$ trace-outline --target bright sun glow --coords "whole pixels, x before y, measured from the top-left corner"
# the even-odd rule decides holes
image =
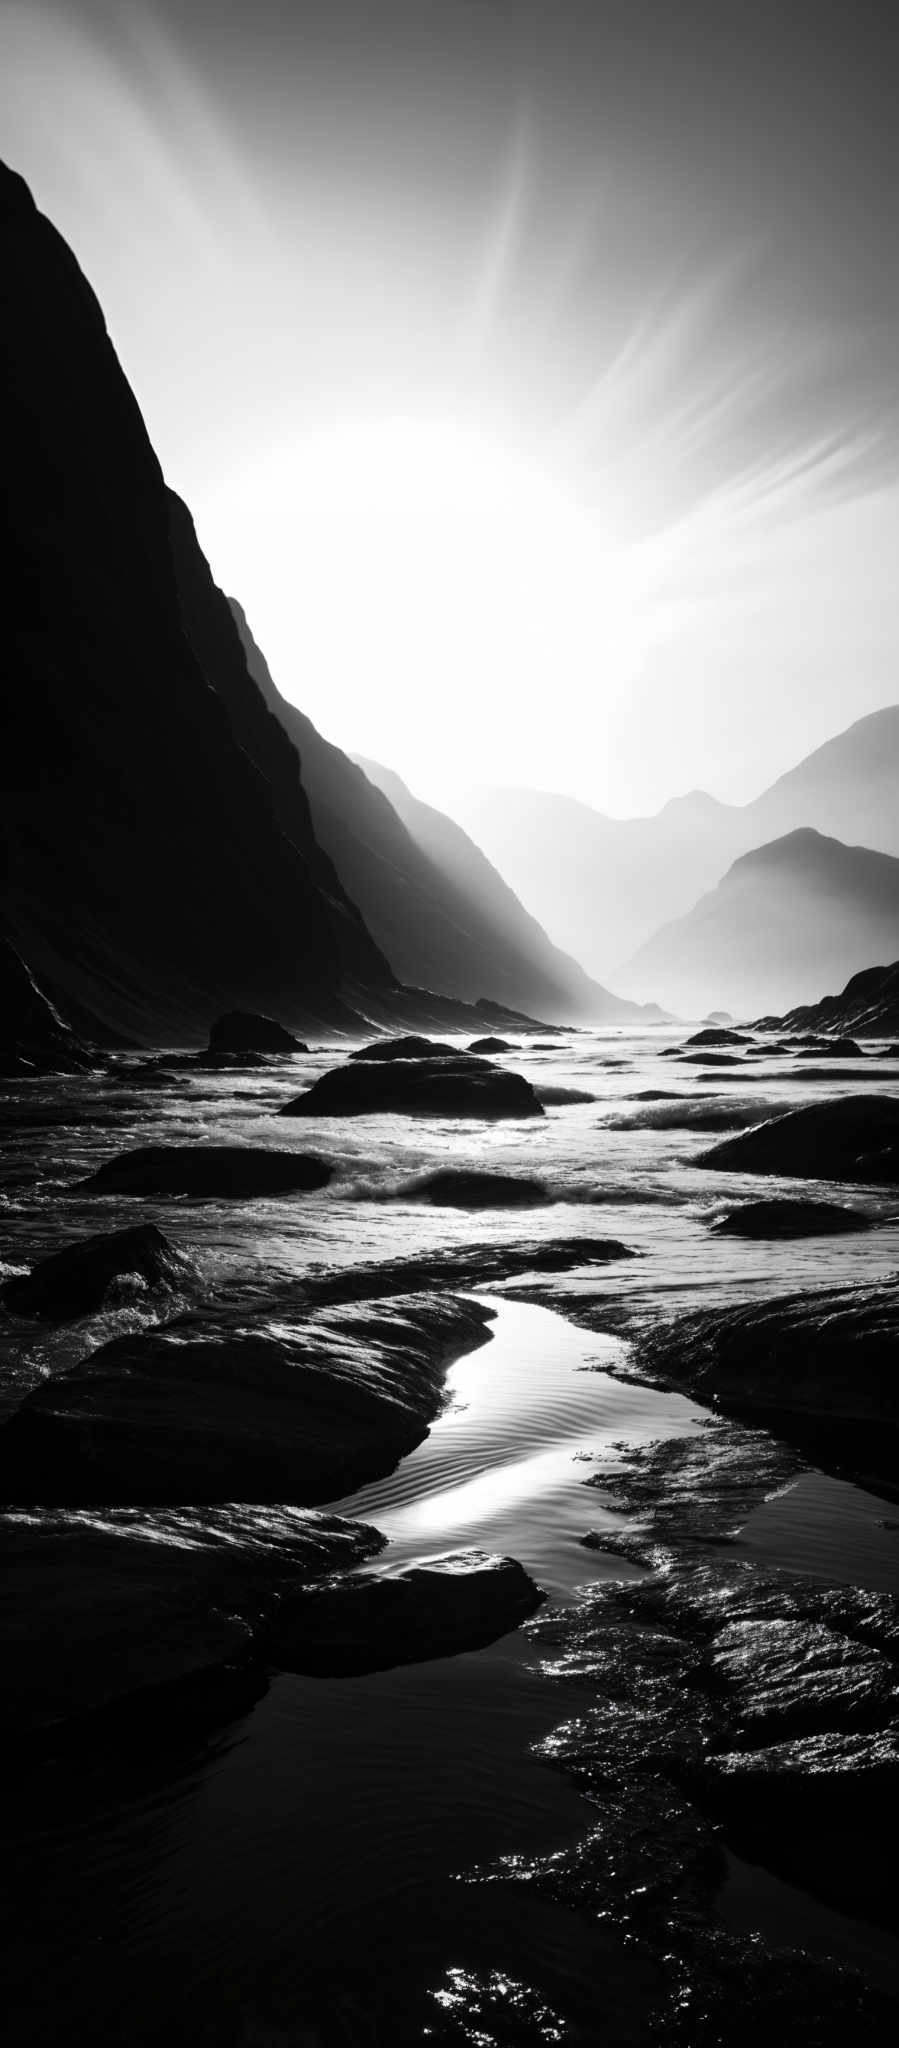
[[[307,710],[326,735],[350,750],[371,754],[415,778],[420,734],[446,783],[473,778],[472,746],[514,755],[514,727],[534,717],[545,728],[547,707],[582,715],[625,684],[635,648],[632,586],[625,562],[603,534],[596,513],[535,459],[454,426],[395,420],[317,433],[276,452],[256,478],[242,480],[240,499],[219,501],[220,532],[213,537],[215,561],[241,562],[241,595],[282,690]]]

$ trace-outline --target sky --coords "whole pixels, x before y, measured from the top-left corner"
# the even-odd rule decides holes
[[[899,631],[899,123],[899,11],[862,0],[314,0],[0,0],[0,154],[22,172],[92,282],[170,484],[187,499],[218,582],[240,599],[280,687],[338,744],[388,763],[422,796],[447,806],[471,787],[510,782],[564,791],[621,816],[649,810],[693,786],[742,802],[853,718],[896,699]]]

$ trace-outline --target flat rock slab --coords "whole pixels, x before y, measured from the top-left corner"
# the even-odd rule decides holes
[[[110,1288],[134,1278],[144,1287],[174,1290],[184,1285],[194,1272],[190,1261],[153,1225],[142,1226],[85,1238],[39,1261],[28,1275],[17,1276],[0,1285],[0,1300],[13,1314],[51,1321],[65,1321],[92,1314],[102,1306]]]
[[[282,1601],[273,1620],[270,1639],[271,1658],[279,1667],[290,1671],[340,1675],[386,1668],[401,1663],[424,1661],[478,1648],[517,1627],[540,1606],[545,1597],[516,1559],[470,1550],[422,1560],[395,1571],[365,1572],[315,1587]]]
[[[876,1490],[895,1491],[899,1476],[899,1283],[886,1281],[880,1285],[827,1289],[699,1312],[676,1319],[640,1341],[639,1367],[729,1413],[765,1423],[832,1469],[848,1472]]]
[[[895,1184],[899,1181],[899,1099],[883,1095],[860,1094],[791,1110],[718,1145],[697,1157],[692,1163],[719,1170],[849,1181]]]
[[[538,1117],[545,1113],[530,1084],[524,1077],[494,1066],[489,1062],[467,1054],[453,1057],[425,1057],[351,1061],[322,1075],[305,1094],[291,1100],[279,1113],[284,1116],[332,1117],[391,1114],[423,1115],[439,1117]]]
[[[145,1146],[110,1159],[85,1180],[74,1184],[70,1192],[91,1190],[99,1194],[125,1194],[157,1197],[242,1198],[319,1189],[331,1181],[331,1164],[314,1154],[294,1154],[280,1150],[238,1145]]]
[[[716,1217],[709,1226],[715,1235],[739,1236],[756,1239],[787,1239],[858,1232],[871,1228],[876,1220],[864,1212],[828,1203],[806,1202],[784,1198],[744,1204]]]
[[[34,1391],[0,1433],[0,1497],[16,1504],[53,1501],[69,1505],[213,1503],[238,1499],[313,1505],[338,1497],[386,1473],[423,1438],[442,1401],[444,1373],[450,1359],[484,1341],[493,1311],[481,1302],[417,1295],[375,1304],[361,1302],[289,1316],[287,1309],[245,1325],[225,1311],[182,1316],[163,1327],[117,1339]]]
[[[209,1049],[210,1054],[259,1053],[273,1055],[289,1055],[308,1051],[308,1047],[275,1020],[249,1012],[232,1011],[217,1019],[210,1028]]]
[[[260,1508],[230,1504],[219,1509],[95,1509],[73,1513],[49,1507],[0,1515],[0,1643],[4,1672],[0,1724],[8,1734],[50,1735],[64,1725],[98,1714],[141,1713],[157,1732],[246,1700],[247,1674],[258,1661],[260,1624],[280,1592],[321,1573],[345,1569],[375,1554],[384,1544],[378,1532],[365,1525],[282,1506]]]

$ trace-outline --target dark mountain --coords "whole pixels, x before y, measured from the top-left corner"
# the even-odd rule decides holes
[[[655,816],[620,821],[570,798],[526,789],[496,789],[461,808],[462,820],[533,908],[555,940],[574,951],[590,971],[633,993],[620,967],[665,922],[686,913],[703,891],[713,888],[730,862],[741,854],[804,826],[846,842],[899,856],[899,705],[865,716],[811,754],[745,807],[725,805],[700,790],[671,801]]]
[[[792,1031],[819,1031],[858,1038],[867,1037],[899,1040],[899,959],[889,965],[869,967],[852,976],[840,993],[793,1009],[782,1016],[764,1018],[765,1025]]]
[[[716,1002],[743,1016],[783,1007],[792,998],[807,998],[874,958],[899,951],[899,859],[861,847],[851,846],[802,828],[735,860],[715,890],[703,896],[687,916],[663,926],[620,972],[623,984],[637,992],[651,985],[666,1003],[683,1014],[701,1014]]]
[[[314,835],[296,753],[250,679],[228,606],[213,582],[184,507],[167,493],[144,423],[111,345],[98,304],[65,242],[37,210],[22,179],[2,167],[0,174],[0,247],[7,302],[0,343],[5,481],[3,543],[7,677],[3,711],[2,794],[5,863],[2,932],[56,1003],[70,998],[105,1024],[143,1038],[204,1036],[211,1016],[225,1007],[260,1009],[296,1023],[349,1023],[358,996],[392,988],[393,975]]]
[[[474,1001],[483,997],[554,1021],[637,1017],[640,1012],[590,980],[576,963],[557,949],[472,841],[451,820],[417,802],[397,777],[371,763],[358,764],[320,734],[309,718],[280,694],[238,602],[230,600],[251,672],[270,712],[299,750],[316,838],[331,857],[367,925],[403,982]]]

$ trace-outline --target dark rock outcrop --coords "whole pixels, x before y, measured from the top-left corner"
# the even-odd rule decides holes
[[[346,1675],[447,1656],[483,1646],[511,1630],[536,1611],[545,1597],[516,1559],[469,1550],[423,1559],[394,1571],[367,1572],[310,1588],[280,1604],[270,1635],[271,1656],[280,1668],[300,1672]]]
[[[308,1047],[274,1020],[248,1012],[231,1011],[216,1020],[210,1028],[208,1051],[212,1054],[254,1053],[284,1055],[308,1051]]]
[[[184,1285],[192,1270],[190,1263],[153,1224],[86,1238],[39,1261],[28,1275],[16,1276],[0,1285],[0,1300],[13,1314],[51,1321],[64,1321],[91,1314],[101,1307],[111,1286],[135,1275],[145,1287],[175,1289]]]
[[[819,1040],[813,1046],[802,1046],[795,1056],[800,1059],[808,1059],[826,1057],[864,1057],[861,1047],[852,1038],[838,1037],[832,1040]]]
[[[355,1049],[348,1055],[349,1059],[362,1062],[429,1059],[447,1056],[456,1059],[463,1057],[459,1049],[446,1042],[431,1039],[420,1035],[412,1034],[389,1039],[378,1040]]]
[[[863,1212],[828,1203],[774,1198],[766,1201],[745,1203],[714,1218],[709,1228],[716,1234],[761,1239],[796,1238],[857,1232],[872,1227],[875,1219]]]
[[[0,1076],[12,1077],[55,1072],[76,1073],[88,1069],[98,1058],[81,1041],[47,996],[38,986],[28,967],[8,941],[0,937]]]
[[[306,1093],[288,1102],[279,1113],[284,1116],[327,1117],[396,1114],[462,1118],[537,1117],[545,1112],[526,1078],[493,1066],[490,1062],[466,1054],[462,1056],[351,1062],[323,1074]]]
[[[839,994],[824,997],[820,1001],[793,1009],[781,1017],[772,1017],[761,1020],[766,1028],[799,1031],[814,1029],[827,1032],[850,1033],[857,1037],[895,1037],[899,1030],[899,959],[886,966],[873,966],[853,975]]]
[[[899,1483],[899,1282],[885,1282],[878,1286],[846,1287],[790,1295],[682,1316],[641,1340],[638,1356],[644,1370],[727,1413],[766,1424],[829,1468],[861,1479],[876,1491],[895,1492]]]
[[[698,1156],[694,1163],[717,1170],[893,1185],[899,1182],[899,1099],[883,1095],[857,1094],[793,1110],[740,1133]]]
[[[421,1440],[441,1403],[444,1372],[451,1358],[483,1341],[493,1312],[483,1303],[414,1295],[403,1299],[274,1317],[243,1326],[225,1312],[187,1315],[153,1331],[118,1338],[32,1393],[0,1433],[0,1497],[20,1505],[51,1500],[67,1505],[217,1503],[232,1500],[318,1505],[385,1473]]]
[[[510,1052],[515,1049],[509,1041],[499,1037],[487,1036],[472,1041],[468,1048],[469,1053],[484,1055],[497,1055]]]
[[[85,1188],[100,1194],[122,1194],[161,1197],[244,1198],[317,1189],[330,1182],[332,1167],[315,1154],[295,1154],[279,1150],[237,1145],[144,1146],[107,1161],[85,1180],[74,1184],[71,1193]]]
[[[246,1710],[266,1682],[259,1672],[259,1624],[283,1589],[296,1593],[297,1582],[349,1567],[377,1553],[385,1541],[372,1527],[286,1507],[254,1508],[231,1503],[221,1509],[124,1507],[78,1513],[43,1507],[0,1515],[0,1649],[5,1674],[0,1719],[7,1736],[51,1739],[67,1726],[100,1715],[102,1727],[141,1720],[156,1739],[191,1724]]]

